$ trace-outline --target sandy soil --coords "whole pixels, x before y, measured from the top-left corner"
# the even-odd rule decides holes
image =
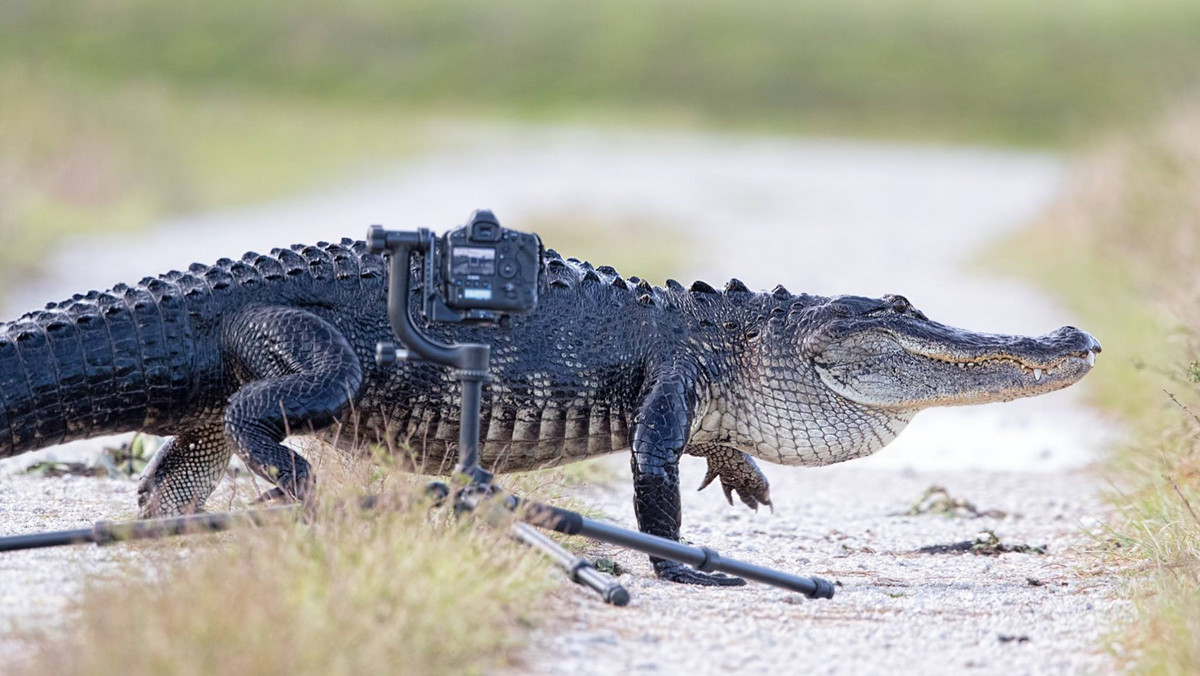
[[[838,580],[843,585],[834,601],[809,603],[759,585],[733,590],[698,589],[658,583],[641,556],[618,553],[636,601],[626,610],[606,609],[570,586],[557,593],[522,669],[548,673],[716,673],[736,669],[831,673],[1074,673],[1105,668],[1095,637],[1123,606],[1110,598],[1117,579],[1082,556],[1083,528],[1100,514],[1095,479],[1084,469],[1115,432],[1080,404],[1077,390],[1010,404],[923,412],[897,442],[874,457],[824,469],[770,468],[776,512],[756,514],[726,505],[717,491],[685,495],[685,536],[729,554]],[[254,249],[362,234],[367,223],[448,228],[475,206],[491,206],[510,226],[546,213],[581,213],[665,223],[689,237],[689,250],[698,252],[692,273],[715,283],[735,275],[757,289],[783,282],[794,292],[904,294],[933,319],[981,330],[1043,334],[1070,320],[1030,288],[971,275],[970,256],[1041,209],[1057,188],[1060,170],[1053,158],[1022,154],[755,138],[562,129],[445,129],[445,151],[409,161],[392,171],[299,199],[173,220],[138,236],[73,242],[59,251],[47,274],[10,298],[10,314],[80,291]],[[78,548],[0,556],[0,633],[6,621],[38,625],[62,619],[62,607],[85,580],[126,570],[121,550]],[[76,526],[132,512],[132,484],[93,480],[45,480],[0,478],[0,533]],[[984,509],[1004,510],[1007,519],[897,516],[935,482]],[[1048,554],[1007,554],[997,557],[916,554],[919,547],[971,539],[982,528],[993,528],[1005,542],[1047,545]],[[590,497],[619,523],[633,524],[628,486],[622,480]],[[699,484],[698,461],[685,464],[685,485]],[[96,447],[85,443],[71,453],[87,455]]]
[[[684,492],[685,539],[752,562],[837,582],[835,599],[816,601],[759,584],[730,589],[686,588],[654,579],[646,557],[605,546],[591,547],[589,554],[613,558],[627,572],[621,577],[635,599],[627,609],[605,606],[578,588],[566,587],[555,594],[554,620],[543,627],[519,672],[590,674],[636,673],[701,674],[749,670],[753,673],[871,674],[1065,674],[1106,672],[1110,658],[1098,649],[1104,629],[1128,607],[1113,598],[1115,575],[1081,552],[1091,541],[1084,529],[1100,510],[1087,472],[894,471],[845,465],[804,471],[770,471],[776,512],[753,513],[741,505],[729,506],[715,490]],[[949,517],[938,514],[906,514],[931,485],[942,485],[955,497],[970,499],[981,511],[1002,510],[1006,517]],[[984,530],[992,530],[1004,544],[1043,547],[1047,553],[1008,553],[995,556],[919,553],[920,548],[972,541]],[[632,526],[631,491],[623,487],[589,498],[621,524]],[[690,462],[684,469],[684,486],[698,486],[704,463]]]

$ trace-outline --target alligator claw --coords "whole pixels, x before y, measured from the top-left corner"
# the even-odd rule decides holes
[[[746,586],[746,581],[742,578],[726,575],[722,573],[704,573],[681,563],[670,561],[656,561],[654,565],[657,576],[661,579],[676,583],[703,586]]]
[[[689,454],[705,457],[708,463],[706,474],[698,490],[703,490],[719,477],[725,497],[730,505],[734,505],[733,496],[735,491],[743,504],[756,511],[760,505],[766,505],[773,511],[773,505],[770,499],[768,481],[750,457],[743,453],[732,448],[719,446],[698,446],[688,450]]]
[[[757,512],[760,505],[766,505],[773,514],[773,504],[770,499],[769,491],[769,487],[765,484],[760,487],[748,488],[744,487],[739,489],[738,495],[742,502],[752,509]]]
[[[733,503],[733,494],[735,490],[741,502],[756,512],[761,504],[768,506],[773,514],[773,505],[770,499],[768,487],[764,485],[760,487],[736,486],[722,482],[722,486],[727,500],[732,507]]]

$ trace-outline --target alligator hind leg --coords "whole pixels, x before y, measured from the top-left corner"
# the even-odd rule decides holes
[[[305,459],[281,443],[290,434],[302,434],[322,429],[334,422],[338,414],[351,402],[362,382],[361,366],[349,343],[336,328],[313,314],[293,308],[259,307],[243,312],[228,322],[223,333],[223,345],[235,371],[243,384],[231,398],[224,414],[224,431],[251,470],[275,484],[287,498],[304,500],[312,486],[311,466]]]
[[[166,441],[145,469],[137,489],[139,515],[142,519],[199,512],[228,465],[233,449],[220,423],[183,431]]]

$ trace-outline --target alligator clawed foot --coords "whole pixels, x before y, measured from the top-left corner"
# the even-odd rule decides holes
[[[742,503],[757,512],[759,505],[766,505],[773,511],[767,479],[748,457],[742,456],[731,462],[727,458],[723,463],[710,456],[707,473],[698,490],[702,490],[711,484],[714,479],[720,478],[723,491],[728,502],[732,507],[734,491]]]
[[[684,564],[670,561],[655,561],[654,566],[657,576],[661,579],[675,583],[705,586],[743,586],[747,583],[744,579],[719,573],[706,573],[698,571]]]

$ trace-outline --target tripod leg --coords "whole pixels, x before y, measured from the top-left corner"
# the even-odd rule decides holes
[[[592,563],[585,558],[575,556],[528,524],[517,521],[512,528],[512,534],[514,538],[529,546],[539,550],[564,570],[572,581],[589,587],[601,595],[603,602],[618,606],[627,606],[631,596],[624,587],[596,569]]]

